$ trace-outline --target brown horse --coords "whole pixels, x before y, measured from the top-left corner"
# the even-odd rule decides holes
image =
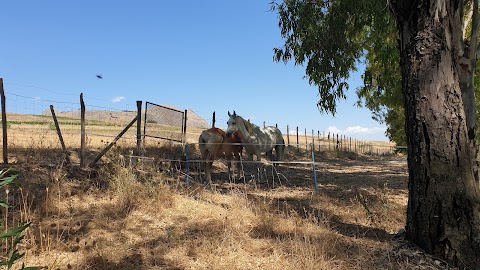
[[[229,176],[230,176],[231,164],[232,158],[239,161],[243,147],[241,144],[241,138],[239,133],[235,132],[227,136],[224,130],[217,128],[211,128],[207,130],[204,130],[199,137],[199,147],[202,159],[205,163],[206,180],[209,184],[211,181],[211,172],[213,161],[223,157],[227,159]],[[237,161],[237,178],[240,178],[240,165]]]

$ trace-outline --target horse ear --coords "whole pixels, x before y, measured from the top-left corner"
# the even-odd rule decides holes
[[[231,115],[229,111],[228,112],[228,116],[231,117]]]
[[[236,112],[234,110],[233,115],[234,116],[236,116]]]

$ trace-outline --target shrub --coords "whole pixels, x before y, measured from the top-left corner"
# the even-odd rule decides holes
[[[5,260],[0,261],[0,267],[5,266],[10,270],[14,264],[26,254],[20,252],[17,248],[17,245],[21,243],[24,238],[23,231],[30,226],[31,222],[28,222],[13,228],[4,233],[0,234],[0,246],[3,241],[13,237],[13,241],[8,249],[4,255]],[[0,188],[5,187],[9,185],[15,184],[14,181],[18,176],[18,174],[14,174],[7,176],[13,169],[9,169],[0,171]],[[0,206],[6,208],[10,207],[7,201],[0,201]],[[23,263],[21,269],[25,270],[30,269],[28,270],[39,269],[36,267],[26,267]]]

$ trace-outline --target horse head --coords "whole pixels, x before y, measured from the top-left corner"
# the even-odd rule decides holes
[[[235,132],[239,131],[238,130],[237,119],[237,115],[235,111],[233,111],[233,114],[230,114],[229,110],[228,113],[229,118],[227,122],[228,127],[227,128],[226,132],[227,136],[229,136]]]
[[[256,126],[249,121],[251,120],[246,120],[241,117],[241,116],[237,115],[235,111],[234,110],[232,115],[228,111],[229,119],[227,122],[228,127],[226,131],[228,137],[229,136],[235,132],[240,132],[240,127],[238,126],[242,126],[245,130],[248,135],[253,135],[254,133],[254,126]]]

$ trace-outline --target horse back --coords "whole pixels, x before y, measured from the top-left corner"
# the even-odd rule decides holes
[[[222,148],[219,144],[225,142],[226,134],[224,131],[218,128],[212,128],[203,131],[199,137],[199,148],[202,156],[205,160],[205,157],[210,156],[210,158],[214,158],[218,156],[221,156]]]

